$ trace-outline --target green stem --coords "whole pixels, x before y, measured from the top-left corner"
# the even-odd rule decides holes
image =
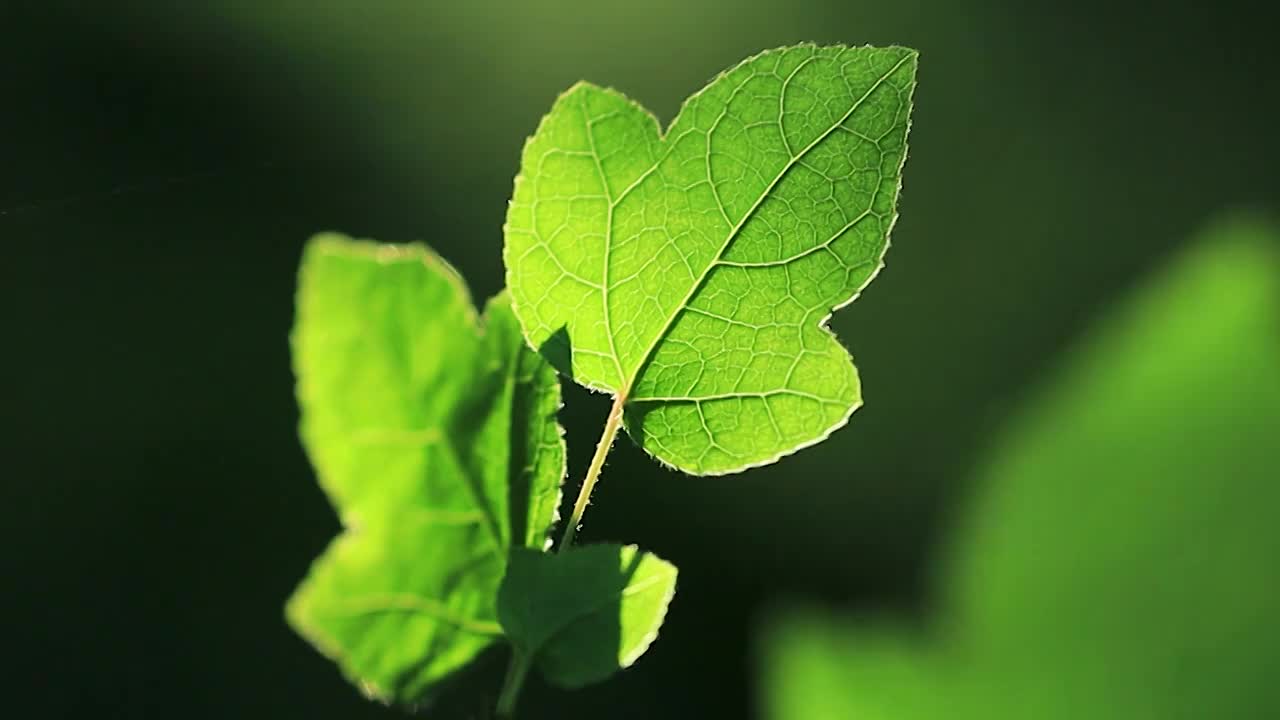
[[[530,664],[525,654],[518,649],[513,649],[513,653],[497,703],[497,715],[501,718],[512,718],[521,688],[530,668]]]
[[[571,545],[589,502],[591,494],[619,429],[626,397],[624,393],[619,393],[615,399],[594,455],[577,498],[558,550],[563,550]]]

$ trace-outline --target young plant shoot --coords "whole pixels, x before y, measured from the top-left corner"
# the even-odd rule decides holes
[[[911,49],[802,45],[763,52],[723,73],[688,99],[665,132],[649,112],[616,91],[581,82],[560,95],[525,146],[505,225],[507,289],[477,314],[458,273],[422,245],[392,246],[328,235],[312,240],[302,261],[293,349],[304,446],[345,528],[288,602],[287,619],[371,698],[430,709],[433,719],[492,712],[510,717],[529,670],[566,689],[599,681],[634,662],[655,639],[675,590],[676,567],[631,545],[573,545],[574,536],[620,427],[660,463],[693,475],[729,474],[768,463],[826,439],[861,405],[860,379],[847,351],[825,325],[832,312],[855,299],[883,266],[901,183],[917,57]],[[613,404],[557,549],[549,550],[566,467],[556,371],[588,388],[613,395]],[[489,662],[495,652],[507,662],[505,676]]]

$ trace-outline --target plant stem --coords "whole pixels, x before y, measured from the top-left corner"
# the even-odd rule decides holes
[[[518,649],[514,649],[497,703],[496,711],[499,718],[513,718],[519,694],[530,667],[527,657]]]
[[[619,393],[615,399],[594,455],[577,498],[558,550],[563,550],[571,545],[583,515],[589,503],[591,494],[619,429],[626,397],[624,393]]]

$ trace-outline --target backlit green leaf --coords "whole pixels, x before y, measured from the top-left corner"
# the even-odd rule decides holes
[[[656,637],[674,593],[677,572],[674,566],[633,546],[606,544],[567,548],[555,555],[523,550],[514,554],[499,595],[498,617],[518,655],[531,660],[545,678],[556,685],[573,688],[602,680],[620,669],[628,667],[643,654]]]
[[[502,636],[495,606],[511,547],[543,549],[556,514],[564,467],[564,446],[555,419],[560,393],[553,369],[526,348],[505,294],[494,298],[478,318],[459,275],[426,247],[381,245],[329,235],[316,238],[308,246],[300,271],[296,323],[292,339],[303,443],[345,529],[314,566],[287,605],[291,625],[337,663],[365,693],[382,700],[409,703],[429,702],[442,681],[453,677]]]
[[[896,213],[917,58],[911,49],[802,46],[766,51],[727,71],[689,99],[664,134],[648,112],[615,91],[580,82],[560,97],[526,145],[507,218],[505,257],[514,305],[529,342],[579,383],[624,398],[626,429],[641,446],[665,463],[695,474],[727,473],[766,463],[829,436],[861,403],[860,383],[850,356],[824,324],[833,310],[853,300],[880,270]]]

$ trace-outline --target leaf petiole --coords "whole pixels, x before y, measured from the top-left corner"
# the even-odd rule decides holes
[[[590,500],[591,494],[619,429],[626,399],[625,393],[619,393],[615,398],[592,460],[575,503],[561,542],[557,550],[562,550],[570,546]]]
[[[499,718],[513,718],[516,704],[525,679],[531,666],[528,656],[516,647],[512,655],[497,703],[496,711]]]

